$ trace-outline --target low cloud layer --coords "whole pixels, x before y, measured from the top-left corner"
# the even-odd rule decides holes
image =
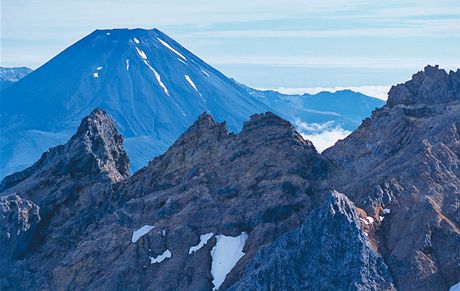
[[[297,129],[304,139],[311,141],[314,145],[318,152],[322,152],[326,149],[334,145],[338,140],[343,139],[348,136],[352,132],[342,128],[334,123],[333,122],[329,122],[321,124],[315,123],[308,123],[298,120],[294,124]]]

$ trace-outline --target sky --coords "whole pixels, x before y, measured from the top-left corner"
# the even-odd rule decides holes
[[[403,82],[428,64],[437,64],[446,69],[460,68],[460,6],[458,0],[414,1],[409,0],[363,1],[347,0],[312,1],[300,0],[237,0],[227,1],[197,0],[193,1],[177,0],[160,1],[148,0],[123,1],[119,0],[1,0],[1,66],[27,66],[35,69],[69,46],[96,29],[119,28],[158,28],[228,76],[254,88],[269,88],[287,92],[313,92],[324,89],[333,90],[352,87],[384,99],[390,85]]]

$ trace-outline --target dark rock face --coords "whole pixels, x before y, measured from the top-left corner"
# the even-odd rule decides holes
[[[0,226],[1,230],[0,232],[2,236],[0,239],[7,241],[11,239],[13,240],[26,232],[40,221],[39,208],[37,205],[30,201],[21,198],[19,195],[14,194],[12,195],[0,197]]]
[[[460,280],[460,233],[459,229],[460,217],[459,203],[460,199],[460,103],[458,87],[460,71],[447,73],[435,67],[426,67],[425,71],[415,74],[412,80],[392,88],[387,106],[375,111],[371,118],[364,121],[361,127],[344,140],[324,152],[337,168],[333,179],[327,182],[329,186],[346,194],[358,207],[362,208],[375,219],[373,236],[394,277],[397,288],[403,290],[435,290],[446,289]]]
[[[126,153],[123,148],[123,138],[118,132],[114,123],[106,113],[99,109],[95,109],[87,118],[83,119],[81,124],[77,132],[70,140],[67,144],[58,146],[43,154],[39,161],[30,167],[20,172],[7,176],[0,185],[0,191],[5,191],[9,192],[22,190],[22,187],[14,187],[20,182],[27,188],[32,188],[28,182],[37,184],[37,180],[41,180],[40,177],[52,176],[70,180],[75,180],[80,177],[94,175],[93,179],[100,178],[100,179],[115,182],[123,179],[129,176],[129,160]]]
[[[328,177],[329,165],[316,151],[311,143],[303,139],[288,122],[271,113],[255,115],[245,124],[241,133],[237,135],[228,132],[225,124],[215,122],[209,114],[203,114],[165,154],[155,159],[132,177],[115,184],[127,169],[118,162],[125,159],[113,130],[103,130],[104,119],[97,113],[84,120],[76,136],[81,141],[92,141],[87,155],[79,156],[78,161],[85,161],[83,167],[89,171],[80,173],[78,163],[69,163],[73,156],[67,152],[74,147],[66,145],[59,153],[70,157],[55,168],[50,166],[49,158],[43,158],[29,171],[15,179],[7,178],[2,184],[11,186],[5,192],[23,190],[41,179],[51,179],[59,181],[61,173],[75,183],[87,182],[82,191],[67,191],[64,201],[54,198],[61,195],[48,194],[55,200],[40,205],[39,193],[55,193],[53,186],[34,192],[30,189],[24,193],[37,200],[44,218],[37,231],[44,241],[25,254],[25,258],[14,263],[14,274],[8,274],[7,286],[18,286],[25,289],[37,286],[47,289],[112,289],[129,288],[153,289],[159,286],[166,289],[212,289],[210,249],[217,243],[214,235],[202,249],[190,255],[188,250],[199,243],[201,235],[208,233],[237,236],[244,232],[250,234],[244,246],[245,255],[234,268],[235,272],[250,259],[259,247],[270,243],[282,234],[299,226],[312,208],[322,200],[316,185]],[[153,229],[133,243],[133,233],[144,225],[153,225]],[[160,263],[151,264],[151,260],[167,251],[172,255]],[[229,282],[237,280],[231,273],[226,277]],[[81,144],[74,137],[68,144]],[[20,276],[28,276],[29,281],[19,281]],[[103,144],[94,143],[102,135]],[[59,168],[59,176],[50,170]],[[96,124],[94,131],[88,124]]]
[[[49,274],[68,251],[78,243],[79,237],[89,223],[87,213],[93,211],[92,206],[98,191],[129,176],[129,161],[123,148],[122,139],[111,119],[102,110],[94,110],[92,114],[83,120],[77,132],[68,143],[51,149],[43,155],[39,161],[26,170],[6,177],[1,184],[1,195],[5,226],[1,228],[1,238],[10,235],[9,240],[0,240],[0,248],[5,255],[0,259],[1,280],[0,289],[35,289],[39,286],[46,287]],[[18,229],[19,237],[12,236],[10,231]],[[14,216],[20,217],[16,223]],[[25,281],[20,278],[30,278]],[[9,220],[12,224],[8,223],[5,219]]]
[[[88,228],[94,230],[84,235],[81,244],[86,245],[84,249],[76,249],[69,254],[64,265],[59,266],[54,272],[53,283],[65,289],[75,284],[84,288],[131,288],[153,289],[158,286],[165,289],[212,289],[212,284],[210,251],[216,242],[215,235],[203,248],[190,256],[189,249],[199,243],[201,235],[208,233],[237,236],[244,232],[249,234],[244,250],[245,255],[234,269],[247,262],[261,245],[268,244],[284,232],[298,227],[319,196],[315,195],[316,184],[328,175],[327,164],[316,151],[310,142],[305,141],[293,128],[291,124],[270,113],[253,116],[238,135],[229,133],[224,124],[216,123],[208,114],[203,114],[164,155],[160,156],[128,180],[101,194],[95,204],[98,213],[105,213]],[[156,227],[133,244],[132,233],[144,225],[151,225]],[[158,264],[151,264],[150,259],[162,254],[167,250],[171,252],[171,257]],[[103,272],[107,277],[94,278],[90,274]],[[227,280],[238,280],[229,274]],[[95,256],[98,261],[87,259]],[[102,244],[108,247],[97,248]],[[72,280],[66,278],[73,274]],[[86,270],[81,270],[83,264]]]
[[[262,248],[257,252],[254,258],[246,267],[240,279],[229,290],[394,290],[392,278],[383,260],[371,247],[366,234],[361,227],[360,216],[351,201],[343,194],[333,191],[328,196],[322,206],[312,211],[306,218],[304,223],[294,231],[283,235],[270,245]]]
[[[439,69],[439,66],[427,66],[424,70],[414,74],[411,80],[405,83],[394,86],[390,89],[388,101],[387,103],[390,108],[398,104],[409,105],[424,104],[426,105],[441,104],[453,101],[460,101],[460,72],[459,68],[456,72],[451,71],[448,74],[445,70]]]
[[[321,154],[295,131],[290,123],[271,113],[253,115],[239,134],[230,133],[224,123],[217,123],[209,114],[203,114],[167,151],[129,178],[129,162],[119,134],[112,120],[102,110],[96,110],[83,121],[78,131],[67,144],[51,149],[32,167],[8,177],[1,183],[0,272],[0,289],[39,290],[133,290],[157,289],[200,290],[212,289],[218,275],[223,281],[220,289],[394,290],[441,290],[455,284],[460,276],[460,213],[459,208],[460,186],[460,103],[458,96],[460,72],[444,73],[436,67],[429,67],[408,82],[393,89],[388,105],[378,110],[347,138]],[[217,250],[224,237],[239,237],[225,241],[228,248],[236,247],[234,264],[223,274],[216,271]],[[405,87],[411,94],[401,94]]]

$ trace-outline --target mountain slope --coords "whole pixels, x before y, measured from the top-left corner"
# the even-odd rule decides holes
[[[258,98],[268,106],[275,112],[284,118],[294,123],[301,130],[308,134],[315,133],[314,129],[310,130],[302,129],[301,123],[314,124],[329,124],[329,127],[339,127],[346,130],[353,131],[361,124],[362,120],[368,117],[373,110],[384,105],[386,103],[382,100],[349,90],[338,91],[333,93],[329,92],[321,92],[313,95],[309,94],[297,95],[289,95],[270,90],[257,90],[235,82],[251,95]]]
[[[267,111],[268,107],[258,100],[250,96],[226,77],[158,30],[125,29],[97,30],[68,48],[24,79],[3,91],[0,100],[2,109],[0,117],[1,163],[0,167],[3,175],[22,168],[30,164],[51,146],[65,142],[76,128],[80,120],[97,107],[105,109],[117,122],[121,132],[125,136],[126,148],[132,158],[133,171],[144,165],[153,157],[160,154],[204,111],[211,113],[219,121],[225,120],[232,131],[239,131],[244,120],[254,113]]]
[[[112,120],[102,110],[95,110],[82,121],[78,130],[66,144],[55,147],[46,152],[33,166],[5,178],[0,185],[0,221],[2,225],[0,229],[0,289],[26,290],[28,284],[35,284],[28,289],[46,288],[49,273],[34,280],[34,267],[42,270],[51,268],[62,259],[68,249],[78,244],[79,238],[91,221],[84,219],[85,210],[94,211],[94,201],[101,190],[129,177],[129,161],[123,147],[123,139]]]
[[[361,227],[360,215],[354,205],[344,194],[332,191],[321,206],[312,211],[301,226],[294,231],[285,234],[268,246],[261,248],[251,262],[245,269],[239,281],[229,290],[295,290],[299,289],[308,290],[394,290],[392,278],[384,261],[372,248],[367,238],[367,234]]]
[[[0,197],[0,289],[77,289],[172,289],[187,290],[220,288],[241,290],[254,289],[445,290],[459,281],[460,146],[459,129],[460,111],[460,71],[447,73],[437,67],[427,67],[407,82],[393,87],[387,105],[378,110],[347,138],[321,154],[286,121],[271,113],[253,115],[238,134],[230,133],[225,124],[216,122],[210,115],[204,114],[163,154],[129,178],[121,139],[112,120],[102,110],[97,110],[83,121],[76,135],[65,145],[49,150],[30,170],[7,177],[3,182]]]
[[[342,266],[350,267],[339,276],[323,277],[322,286],[362,286],[361,290],[369,290],[373,287],[392,290],[392,279],[381,257],[371,246],[361,222],[365,218],[343,194],[321,189],[321,183],[330,177],[331,165],[317,153],[311,143],[303,139],[288,122],[271,113],[253,115],[239,134],[231,134],[223,123],[217,123],[209,114],[203,114],[169,149],[131,177],[126,179],[126,161],[119,136],[112,122],[103,111],[97,110],[84,120],[77,133],[66,145],[50,150],[28,173],[27,177],[14,183],[3,182],[3,194],[20,193],[1,197],[0,202],[11,206],[0,210],[0,215],[22,211],[31,213],[31,220],[19,220],[21,229],[17,236],[8,237],[5,232],[19,227],[14,224],[0,229],[0,246],[4,253],[0,258],[0,288],[35,289],[39,286],[44,290],[77,289],[82,290],[105,289],[172,289],[179,290],[225,288],[238,283],[247,266],[257,265],[259,249],[276,246],[287,238],[308,235],[313,242],[323,241],[325,233],[317,228],[323,226],[327,231],[328,238],[341,237],[345,240],[322,247],[347,249],[354,245],[354,258],[338,254],[322,257],[313,249],[297,262],[298,269],[307,269],[310,264],[337,271]],[[87,167],[89,171],[71,175],[75,155],[89,161],[98,156],[96,167]],[[118,179],[105,179],[107,172],[124,174]],[[302,252],[303,246],[294,244],[292,252]],[[290,284],[302,284],[299,278],[291,278]],[[314,269],[309,275],[315,277],[319,269]],[[85,146],[101,143],[105,146]],[[227,252],[229,248],[235,249],[234,253]],[[64,164],[55,163],[60,158]],[[39,207],[40,217],[35,216]]]
[[[460,178],[460,70],[448,72],[436,67],[427,66],[425,70],[413,75],[411,80],[391,88],[387,105],[373,112],[372,117],[365,120],[359,128],[349,136],[324,152],[324,156],[330,159],[337,168],[332,180],[328,182],[330,186],[346,194],[358,207],[362,208],[374,219],[372,236],[383,255],[394,277],[397,288],[403,290],[446,290],[460,280]]]
[[[10,86],[21,79],[27,75],[31,72],[32,72],[32,69],[25,67],[14,67],[10,68],[6,67],[0,67],[0,90],[2,90]]]

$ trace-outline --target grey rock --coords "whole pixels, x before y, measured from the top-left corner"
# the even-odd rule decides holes
[[[165,154],[153,160],[148,166],[117,186],[100,194],[95,205],[97,213],[101,214],[89,229],[95,230],[84,234],[81,244],[86,247],[72,250],[65,259],[66,264],[59,265],[54,272],[53,283],[64,289],[74,286],[84,289],[138,288],[153,289],[160,285],[162,289],[212,289],[212,284],[210,251],[215,243],[215,238],[193,255],[188,254],[189,248],[198,244],[200,235],[210,233],[236,236],[244,232],[250,234],[245,246],[246,254],[235,268],[235,272],[248,261],[261,245],[268,244],[285,232],[298,227],[320,196],[316,194],[316,184],[328,176],[328,165],[316,151],[311,143],[304,140],[294,129],[290,123],[269,112],[254,116],[245,124],[241,134],[230,134],[224,124],[215,122],[210,115],[204,114],[181,136]],[[133,231],[146,224],[155,225],[154,229],[133,244],[130,239]],[[159,264],[150,264],[148,258],[162,254],[166,250],[170,250],[173,256]],[[105,275],[94,279],[93,273]],[[228,280],[238,279],[229,275]],[[99,248],[100,244],[108,247]]]
[[[391,274],[383,260],[371,246],[365,233],[361,227],[360,216],[351,201],[343,194],[333,191],[327,197],[322,206],[313,210],[306,218],[304,223],[297,229],[289,233],[284,234],[273,243],[258,250],[251,262],[246,266],[240,278],[229,290],[394,290]]]
[[[460,84],[459,80],[460,70],[456,72],[452,71],[448,74],[445,70],[439,69],[439,66],[433,66],[427,65],[423,71],[420,71],[412,76],[412,79],[404,83],[392,87],[389,92],[389,97],[387,103],[389,107],[392,107],[399,104],[409,105],[422,104],[441,104],[456,100],[460,101],[460,92],[459,88]]]
[[[32,202],[22,198],[16,194],[0,197],[0,240],[5,241],[14,240],[22,235],[30,229],[40,221],[39,208],[37,205]]]
[[[129,161],[123,147],[123,139],[113,122],[104,111],[96,109],[88,117],[83,120],[77,132],[67,144],[55,147],[44,153],[40,160],[24,171],[6,177],[2,182],[0,195],[7,205],[14,203],[27,206],[16,207],[19,215],[29,217],[30,223],[23,219],[23,229],[28,228],[20,240],[0,241],[0,248],[5,255],[0,260],[0,289],[35,289],[39,288],[51,289],[48,277],[56,265],[61,262],[64,255],[78,243],[80,236],[91,222],[89,213],[93,211],[92,206],[99,191],[129,176]],[[15,226],[8,224],[6,231]],[[14,193],[19,193],[23,198],[19,197]],[[39,215],[33,215],[39,210]]]
[[[459,129],[460,125],[459,72],[444,73],[435,67],[428,67],[425,72],[414,75],[414,79],[392,91],[389,103],[363,122],[360,128],[321,155],[286,121],[271,113],[253,115],[238,134],[230,133],[224,123],[217,123],[209,114],[204,114],[163,154],[129,178],[129,162],[115,124],[103,111],[97,110],[83,121],[77,133],[67,144],[51,149],[32,167],[6,178],[1,184],[1,196],[21,193],[12,200],[26,199],[31,202],[13,202],[34,213],[33,203],[39,207],[40,220],[23,221],[15,227],[8,222],[3,229],[24,229],[21,244],[6,244],[1,240],[0,249],[7,255],[0,257],[0,289],[35,290],[142,290],[147,289],[212,290],[211,251],[217,240],[213,236],[204,247],[189,256],[189,249],[199,243],[201,234],[209,233],[236,236],[246,231],[248,237],[243,250],[245,254],[226,277],[221,289],[283,288],[369,290],[377,289],[422,290],[446,289],[458,281],[460,246],[459,224],[460,152]],[[145,225],[153,225],[153,229],[132,243],[132,233]],[[160,263],[150,264],[150,258],[163,254],[167,249],[172,255]],[[347,196],[334,192],[330,189],[336,189]]]
[[[460,101],[458,93],[458,82],[460,71],[447,73],[437,67],[428,66],[425,70],[414,75],[413,79],[391,89],[387,106],[373,112],[372,117],[364,121],[360,128],[328,150],[323,153],[335,166],[335,173],[332,180],[325,182],[331,187],[346,194],[357,206],[363,209],[375,220],[374,230],[371,234],[391,271],[394,277],[396,288],[403,290],[438,290],[446,289],[460,280],[460,226],[460,141],[459,137],[460,119]],[[383,209],[390,209],[390,213],[385,213]]]

